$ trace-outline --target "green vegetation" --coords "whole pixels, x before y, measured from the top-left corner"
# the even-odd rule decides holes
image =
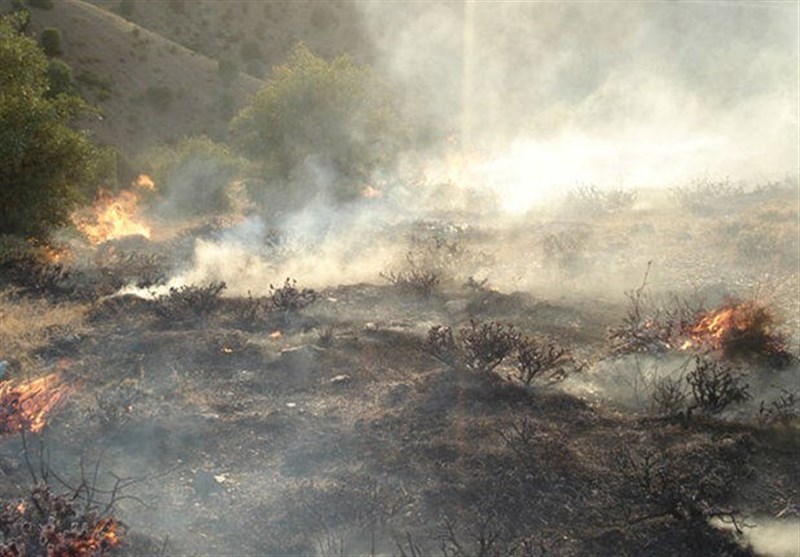
[[[16,32],[16,15],[0,19],[0,154],[0,232],[44,237],[52,227],[67,223],[70,212],[81,198],[81,193],[96,185],[103,154],[85,134],[71,129],[68,123],[87,107],[80,99],[66,95],[49,97],[48,60],[33,40]]]
[[[260,164],[267,181],[289,181],[312,156],[333,175],[332,194],[341,201],[358,195],[364,180],[378,166],[389,162],[404,137],[404,128],[391,102],[388,89],[374,74],[369,67],[356,65],[349,57],[343,56],[328,62],[316,56],[301,44],[294,49],[285,64],[276,68],[273,77],[254,99],[252,104],[239,113],[230,126],[233,143],[242,153]],[[309,192],[288,192],[284,194]]]
[[[158,148],[144,155],[143,159],[148,162],[148,170],[158,185],[160,191],[166,202],[164,208],[171,213],[186,216],[223,212],[229,209],[231,204],[228,194],[229,185],[240,172],[244,162],[234,155],[224,146],[214,142],[204,136],[184,139],[173,148]]]
[[[121,0],[119,7],[119,14],[126,18],[130,18],[133,14],[135,10],[135,0]]]
[[[61,94],[72,94],[74,90],[74,85],[72,69],[70,66],[61,60],[55,59],[51,59],[48,64],[47,71],[47,76],[49,88],[46,96],[55,97]]]
[[[56,28],[50,28],[48,27],[43,30],[41,34],[41,46],[47,56],[54,57],[63,54],[63,52],[61,44],[62,38],[60,30]]]

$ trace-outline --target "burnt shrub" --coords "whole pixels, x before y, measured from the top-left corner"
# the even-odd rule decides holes
[[[298,288],[296,280],[287,278],[282,286],[278,287],[270,284],[270,304],[274,310],[288,314],[296,313],[316,301],[318,297],[316,290],[305,288]]]
[[[589,237],[588,231],[578,228],[546,235],[542,240],[542,248],[545,261],[550,265],[558,268],[562,270],[573,270],[580,266],[584,260],[586,247]]]
[[[749,385],[743,382],[743,377],[729,364],[705,357],[696,356],[694,369],[687,374],[686,379],[691,388],[691,393],[693,402],[686,411],[689,416],[694,409],[698,409],[705,414],[717,414],[734,404],[744,402],[750,399]]]
[[[247,298],[238,298],[229,300],[228,304],[232,310],[235,326],[245,330],[255,330],[268,324],[272,303],[269,297],[254,297],[249,292]]]
[[[459,347],[457,345],[451,328],[446,326],[436,325],[429,330],[424,347],[427,352],[444,363],[451,366],[457,366],[460,361]]]
[[[83,504],[80,492],[62,495],[56,495],[48,485],[40,484],[32,488],[30,494],[23,499],[14,501],[0,500],[0,531],[2,538],[0,545],[0,555],[7,557],[26,555],[51,555],[58,556],[89,555],[100,557],[111,554],[112,549],[120,544],[126,534],[126,527],[120,521],[108,516],[109,510],[101,513],[91,505]]]
[[[539,339],[526,337],[519,340],[516,347],[516,364],[517,378],[526,385],[530,385],[533,380],[543,375],[549,375],[554,381],[563,378],[567,373],[568,368],[572,363],[572,358],[567,349],[561,346],[554,339]]]
[[[402,291],[413,293],[421,297],[429,297],[438,285],[440,281],[440,276],[436,271],[426,270],[412,269],[407,271],[380,273],[380,276]]]
[[[204,286],[186,285],[178,288],[174,287],[170,288],[169,294],[159,296],[153,305],[153,310],[162,321],[172,324],[192,324],[209,316],[221,306],[221,293],[226,287],[225,282],[212,282]]]
[[[520,336],[514,329],[513,325],[505,325],[494,321],[481,323],[470,319],[470,324],[460,329],[458,334],[463,356],[463,362],[467,369],[484,372],[491,372],[509,355],[513,352],[518,343]]]
[[[683,380],[666,377],[657,380],[654,384],[650,399],[651,407],[651,412],[656,415],[667,416],[674,416],[680,414],[685,407],[688,396],[686,390],[685,385]]]

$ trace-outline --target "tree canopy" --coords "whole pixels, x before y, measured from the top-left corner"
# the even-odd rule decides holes
[[[392,103],[388,88],[368,66],[358,66],[349,56],[341,56],[329,62],[316,56],[301,43],[293,51],[284,64],[274,69],[273,76],[250,104],[234,118],[230,127],[233,144],[246,156],[261,163],[265,178],[291,181],[293,174],[312,157],[336,174],[335,195],[343,199],[357,194],[371,170],[390,161],[404,135],[404,127]]]
[[[86,106],[79,98],[65,94],[49,96],[48,59],[34,40],[18,32],[17,15],[0,18],[0,232],[37,237],[45,237],[51,228],[67,222],[71,211],[81,198],[81,193],[95,187],[104,154],[93,143],[87,134],[70,128],[69,124]]]

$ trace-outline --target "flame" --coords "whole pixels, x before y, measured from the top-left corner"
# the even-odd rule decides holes
[[[280,330],[276,330],[274,331],[268,335],[268,338],[275,339],[279,339],[282,337],[282,333]]]
[[[156,186],[154,182],[151,177],[145,174],[140,174],[134,182],[137,187],[144,189],[151,192],[156,190]]]
[[[150,239],[151,231],[150,227],[137,218],[139,197],[134,191],[124,190],[115,196],[102,190],[95,202],[91,214],[86,216],[73,215],[73,222],[92,244],[96,245],[110,240],[132,235],[140,235]]]
[[[13,433],[26,430],[36,433],[42,430],[47,422],[47,416],[65,396],[68,391],[68,386],[61,384],[58,372],[44,377],[16,385],[9,381],[0,382],[0,434]]]
[[[226,354],[230,354],[234,352],[233,348],[227,347],[223,347],[222,349],[221,347],[221,352]]]
[[[738,340],[745,340],[750,338],[759,339],[764,333],[764,328],[771,322],[766,309],[752,301],[738,303],[731,303],[703,314],[688,330],[689,338],[683,342],[680,349],[685,350],[695,347],[706,347],[716,350],[724,349],[730,344]]]

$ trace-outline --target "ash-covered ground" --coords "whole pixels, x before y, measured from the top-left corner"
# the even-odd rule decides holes
[[[518,215],[458,210],[411,215],[393,211],[383,200],[360,200],[358,208],[321,218],[313,213],[273,224],[254,216],[174,226],[147,239],[130,237],[90,246],[78,238],[65,243],[58,258],[10,261],[3,271],[1,359],[7,361],[4,378],[17,384],[55,371],[68,390],[38,433],[11,427],[1,435],[0,490],[6,525],[37,479],[122,522],[127,533],[109,555],[797,555],[800,443],[798,439],[798,221],[796,180],[759,187],[701,184],[664,193],[576,190],[559,205]]]

